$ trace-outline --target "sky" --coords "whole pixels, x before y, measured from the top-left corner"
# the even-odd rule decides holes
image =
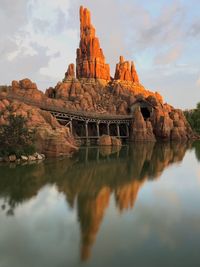
[[[111,65],[111,75],[114,76],[115,65],[119,60],[119,56],[123,55],[127,60],[134,61],[142,84],[148,89],[159,92],[163,97],[165,101],[178,108],[194,108],[200,100],[200,23],[199,16],[200,4],[199,0],[101,0],[4,0],[0,0],[0,84],[11,84],[11,80],[19,80],[27,77],[36,82],[40,90],[44,90],[50,86],[55,86],[57,82],[62,80],[67,69],[68,63],[75,63],[76,49],[79,44],[79,6],[83,5],[91,10],[93,26],[94,25],[106,58],[106,62]]]

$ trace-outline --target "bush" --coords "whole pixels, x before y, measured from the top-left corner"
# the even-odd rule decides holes
[[[196,109],[187,111],[184,112],[185,116],[191,127],[196,133],[200,134],[200,103],[198,103]]]
[[[35,150],[33,143],[33,132],[29,131],[26,125],[26,119],[20,115],[19,116],[9,115],[8,118],[8,123],[5,125],[1,125],[0,128],[0,156],[8,156],[12,154],[14,154],[18,157],[19,157],[23,154],[28,155],[32,154],[36,151]]]

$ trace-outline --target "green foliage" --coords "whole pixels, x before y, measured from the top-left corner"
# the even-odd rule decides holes
[[[200,103],[198,103],[196,109],[187,111],[184,112],[186,118],[191,126],[193,130],[199,134],[200,134]]]
[[[15,154],[19,158],[22,154],[27,155],[33,154],[35,151],[35,149],[33,145],[33,133],[29,131],[26,125],[26,121],[24,117],[20,116],[9,115],[8,119],[8,123],[0,126],[0,156],[8,156],[12,154]]]

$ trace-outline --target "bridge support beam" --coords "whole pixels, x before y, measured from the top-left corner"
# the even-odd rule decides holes
[[[88,121],[86,121],[85,124],[85,131],[86,139],[86,143],[88,146],[88,140],[89,142],[88,136],[89,138],[88,129]]]
[[[72,135],[73,133],[73,128],[72,119],[70,119],[70,124],[69,122],[70,126],[70,131]]]
[[[97,136],[99,139],[100,136],[99,123],[98,121],[96,125],[97,129]]]
[[[110,123],[108,121],[107,126],[107,135],[110,135]]]
[[[120,137],[120,130],[118,122],[116,126],[117,126],[117,136]]]
[[[128,138],[129,136],[129,128],[127,122],[126,124],[126,134]]]

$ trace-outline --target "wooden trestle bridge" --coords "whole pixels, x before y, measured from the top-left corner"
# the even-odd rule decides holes
[[[5,99],[22,101],[23,103],[37,107],[43,110],[48,111],[56,118],[59,123],[65,126],[70,128],[71,133],[78,139],[83,139],[87,140],[92,139],[99,139],[100,136],[105,134],[116,137],[122,139],[129,139],[130,131],[130,125],[133,119],[133,115],[119,115],[101,114],[92,112],[80,111],[74,111],[63,108],[53,106],[46,103],[39,103],[33,100],[28,99],[18,96],[9,95],[3,98]],[[1,100],[3,97],[0,97]]]
[[[60,123],[70,128],[71,133],[75,135],[75,137],[82,139],[98,139],[101,135],[105,134],[123,139],[129,139],[129,134],[130,124],[133,116],[112,115],[100,114],[94,114],[87,112],[68,112],[52,111],[48,110]]]

